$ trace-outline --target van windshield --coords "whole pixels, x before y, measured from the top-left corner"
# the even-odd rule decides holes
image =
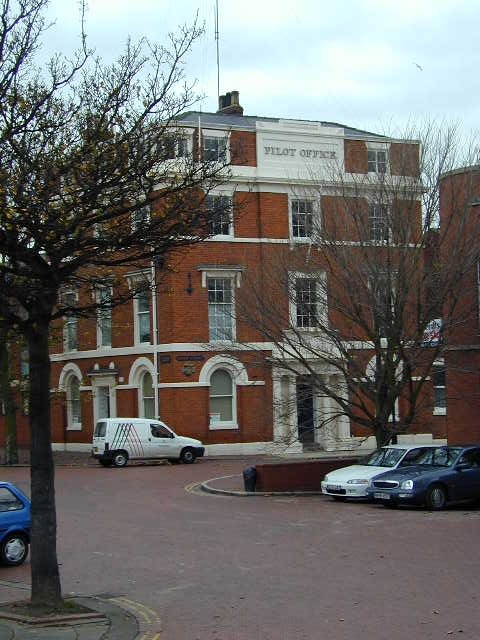
[[[94,437],[105,437],[106,431],[106,427],[107,423],[104,421],[98,421],[96,425],[94,433]]]

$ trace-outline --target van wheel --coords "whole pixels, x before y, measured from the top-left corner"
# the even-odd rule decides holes
[[[116,467],[124,467],[127,465],[128,459],[128,454],[124,451],[117,451],[114,456],[113,459],[113,465]]]
[[[181,453],[180,457],[181,461],[185,464],[191,464],[195,462],[196,456],[194,450],[190,448],[185,448]]]

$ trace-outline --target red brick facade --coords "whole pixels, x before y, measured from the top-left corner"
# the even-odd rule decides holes
[[[480,319],[479,296],[479,263],[473,259],[459,286],[460,296],[454,320],[446,338],[445,351],[446,391],[446,425],[449,443],[454,444],[466,444],[480,442]],[[461,243],[464,238],[479,238],[480,202],[480,166],[473,166],[448,173],[442,177],[440,195],[441,228],[447,228],[455,214],[462,221],[466,213],[466,227],[462,229],[462,235],[451,242]],[[448,245],[442,248],[442,259],[448,259],[449,249]]]
[[[256,444],[276,441],[274,394],[275,381],[268,363],[270,345],[258,346],[263,340],[259,331],[239,316],[235,320],[235,337],[231,344],[216,343],[211,338],[208,286],[211,280],[231,279],[236,303],[243,301],[242,279],[245,273],[256,274],[259,280],[279,254],[288,254],[292,238],[290,200],[296,189],[288,182],[287,161],[295,157],[334,157],[343,161],[345,173],[365,175],[369,172],[368,148],[389,149],[391,173],[415,175],[418,170],[418,144],[401,145],[378,136],[318,122],[318,134],[310,145],[305,140],[311,125],[307,123],[298,143],[295,131],[283,128],[283,122],[220,114],[192,114],[183,123],[192,153],[197,154],[209,136],[228,133],[232,168],[232,179],[217,192],[233,195],[234,209],[233,231],[227,236],[218,236],[167,258],[167,264],[154,266],[156,290],[149,303],[150,342],[138,341],[137,310],[135,300],[112,310],[111,324],[112,334],[111,345],[99,348],[96,319],[79,319],[76,326],[78,345],[73,351],[65,348],[63,329],[58,325],[52,336],[52,438],[55,443],[86,444],[91,442],[95,419],[104,415],[133,416],[145,415],[147,404],[152,411],[152,398],[141,388],[147,374],[153,382],[153,394],[157,393],[159,416],[179,434],[200,438],[205,444],[250,445],[254,451]],[[322,224],[329,229],[346,227],[339,223],[345,215],[345,200],[327,192],[322,198]],[[438,437],[445,436],[445,417],[432,415],[431,407],[416,426],[416,431],[433,433]],[[217,371],[226,372],[231,382],[231,398],[226,391],[212,398],[212,378]],[[276,296],[279,316],[288,326],[288,300],[280,285],[276,291],[265,289],[265,295]],[[28,442],[25,419],[20,418],[20,444]],[[74,379],[79,386],[79,400],[68,389]],[[363,431],[350,424],[350,436],[363,435]],[[366,201],[357,198],[357,205],[367,213]],[[152,274],[152,265],[145,265],[145,274]],[[334,151],[331,142],[333,132],[337,136]],[[329,321],[338,322],[333,311]],[[292,177],[300,164],[292,166]],[[329,134],[322,139],[322,127]],[[478,379],[468,383],[478,387]],[[255,349],[247,347],[255,342]]]

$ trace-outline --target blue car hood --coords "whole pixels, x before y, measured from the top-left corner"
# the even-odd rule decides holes
[[[440,471],[449,469],[447,467],[432,465],[411,465],[413,466],[403,467],[379,475],[374,479],[385,479],[402,481],[402,480],[415,478],[419,476],[424,476],[429,474],[436,475]]]

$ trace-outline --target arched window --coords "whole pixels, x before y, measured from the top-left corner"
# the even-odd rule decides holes
[[[80,389],[80,382],[76,376],[72,375],[68,379],[66,388],[67,406],[67,421],[68,429],[81,429],[81,412]]]
[[[211,428],[232,426],[236,419],[232,377],[228,371],[224,369],[217,369],[211,374],[210,381],[210,424]]]
[[[209,387],[209,410],[210,415],[209,430],[239,429],[237,410],[237,389],[249,385],[247,372],[242,362],[227,355],[222,354],[214,356],[206,361],[199,374],[200,385]]]
[[[153,384],[153,379],[151,374],[146,370],[141,379],[141,417],[150,418],[155,418],[155,408]]]

